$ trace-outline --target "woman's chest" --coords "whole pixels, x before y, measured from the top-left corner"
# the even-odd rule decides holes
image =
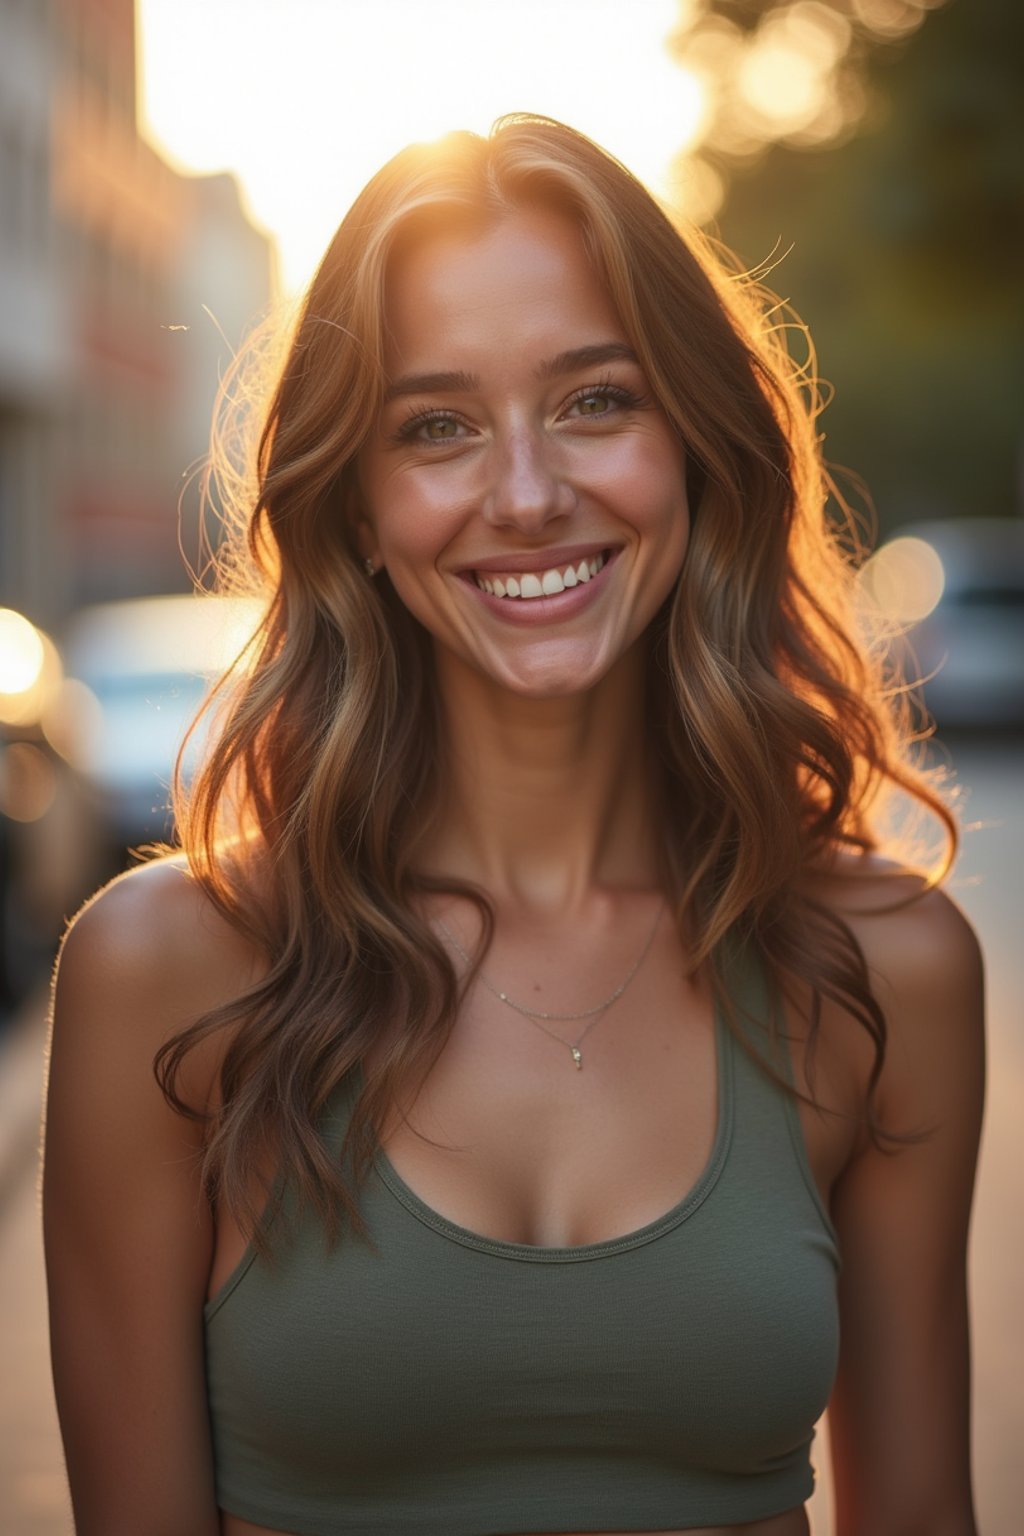
[[[696,1182],[710,1154],[719,1119],[718,1067],[714,1020],[705,998],[674,996],[670,1009],[651,987],[646,986],[584,1034],[577,1023],[554,1023],[542,1031],[533,1021],[510,1013],[492,998],[478,998],[459,1021],[443,1055],[405,1117],[392,1125],[383,1147],[390,1164],[425,1203],[465,1227],[505,1241],[567,1248],[622,1235],[662,1215]]]
[[[443,1052],[418,1094],[393,1117],[380,1155],[396,1177],[428,1208],[461,1228],[501,1241],[562,1249],[600,1242],[634,1232],[678,1205],[701,1182],[733,1104],[726,1099],[728,1063],[742,1047],[728,1041],[727,1026],[706,985],[687,978],[674,956],[656,953],[628,996],[597,1021],[534,1021],[480,993],[461,1014]],[[820,1046],[814,1085],[807,1079],[802,1020],[788,1016],[788,1071],[797,1092],[812,1100],[816,1093],[841,1112],[823,1114],[811,1103],[794,1100],[791,1107],[811,1179],[824,1207],[857,1142],[864,1048],[849,1049],[851,1026],[828,1033]],[[225,1211],[219,1214],[208,1295],[215,1295],[244,1254],[246,1240]]]
[[[360,1497],[376,1508],[400,1487],[506,1487],[511,1499],[538,1497],[572,1529],[595,1528],[565,1490],[591,1486],[602,1468],[614,1469],[615,1489],[589,1488],[599,1506],[641,1529],[671,1529],[679,1509],[736,1508],[749,1521],[784,1492],[795,1507],[807,1496],[807,1443],[830,1390],[837,1348],[834,1242],[814,1187],[792,1101],[751,1061],[697,988],[662,1009],[655,989],[639,987],[617,1032],[583,1041],[579,1067],[566,1044],[500,1012],[466,1013],[425,1086],[382,1147],[359,1198],[369,1241],[346,1239],[328,1252],[314,1221],[300,1219],[269,1265],[253,1262],[207,1309],[208,1381],[220,1463],[251,1461],[253,1479],[286,1485],[298,1464],[326,1502]]]
[[[615,1506],[647,1511],[644,1529],[672,1528],[654,1512],[704,1506],[710,1494],[730,1508],[740,1486],[775,1498],[776,1486],[804,1489],[808,1436],[829,1395],[837,1349],[834,1245],[796,1160],[790,1120],[718,1029],[713,1039],[716,1114],[710,1147],[692,1182],[638,1226],[635,1201],[629,1227],[567,1245],[530,1243],[469,1227],[429,1202],[383,1153],[360,1197],[369,1242],[345,1241],[328,1253],[312,1223],[299,1223],[270,1266],[254,1265],[207,1317],[210,1404],[226,1461],[258,1440],[260,1475],[302,1464],[314,1485],[339,1498],[355,1489],[372,1504],[399,1485],[430,1486],[438,1479],[501,1488],[512,1476],[553,1511],[602,1467],[616,1467]]]
[[[470,1000],[431,1075],[385,1135],[385,1161],[426,1205],[463,1227],[496,1239],[540,1246],[569,1247],[615,1239],[661,1217],[700,1183],[733,1105],[726,1101],[738,1044],[708,986],[685,977],[676,966],[653,963],[641,982],[594,1026],[582,1021],[533,1020],[480,993]],[[856,1142],[859,1093],[853,1062],[833,1048],[831,1035],[819,1050],[817,1085],[843,1114],[821,1114],[813,1103],[790,1101],[811,1176],[824,1205]],[[785,1025],[793,1038],[775,1068],[798,1093],[813,1099],[798,1022]],[[787,1089],[776,1083],[779,1104]]]

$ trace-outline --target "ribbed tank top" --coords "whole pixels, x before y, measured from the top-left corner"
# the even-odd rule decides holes
[[[539,1247],[484,1238],[441,1217],[408,1188],[381,1150],[360,1197],[372,1244],[347,1235],[329,1249],[319,1224],[284,1195],[286,1242],[276,1242],[270,1263],[249,1250],[205,1311],[206,1361],[218,1497],[221,1508],[255,1523],[305,1536],[495,1536],[499,1533],[641,1531],[748,1522],[800,1506],[813,1492],[810,1444],[833,1381],[838,1346],[836,1237],[810,1172],[796,1105],[748,1055],[719,1014],[716,1018],[718,1115],[713,1148],[696,1185],[663,1217],[621,1238],[568,1248]],[[748,1040],[768,1058],[768,999],[759,968],[745,967],[730,990]],[[352,1079],[338,1093],[323,1131],[339,1150],[357,1085]]]

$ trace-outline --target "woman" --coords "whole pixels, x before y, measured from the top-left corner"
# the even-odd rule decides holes
[[[812,1426],[828,1402],[840,1533],[972,1533],[964,1253],[981,1103],[980,964],[972,932],[932,879],[882,860],[869,813],[897,786],[949,822],[934,794],[902,763],[880,684],[849,623],[849,568],[829,536],[812,417],[755,299],[679,232],[624,169],[579,135],[547,119],[522,117],[402,153],[372,180],[343,222],[311,287],[262,431],[247,550],[269,600],[268,616],[181,822],[185,851],[123,876],[91,903],[66,937],[56,989],[45,1199],[56,1386],[79,1533],[85,1536],[540,1532],[807,1533]]]

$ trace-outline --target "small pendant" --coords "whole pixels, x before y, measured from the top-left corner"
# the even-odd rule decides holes
[[[577,1070],[582,1070],[582,1056],[578,1046],[570,1046],[571,1053],[573,1057]]]

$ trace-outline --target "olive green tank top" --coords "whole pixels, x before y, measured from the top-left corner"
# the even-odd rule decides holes
[[[796,1105],[753,1060],[717,1017],[718,1116],[712,1152],[694,1187],[663,1217],[623,1237],[571,1248],[547,1248],[485,1238],[444,1219],[415,1195],[380,1152],[360,1198],[372,1243],[346,1236],[330,1250],[316,1221],[284,1197],[290,1220],[269,1264],[249,1250],[205,1311],[207,1375],[219,1505],[245,1520],[298,1535],[495,1536],[499,1533],[641,1531],[748,1522],[798,1507],[813,1492],[810,1440],[830,1392],[837,1358],[837,1240],[809,1170]],[[758,967],[730,993],[745,1011],[748,1040],[767,1058],[767,996]],[[339,1149],[357,1083],[340,1090],[323,1131]]]

